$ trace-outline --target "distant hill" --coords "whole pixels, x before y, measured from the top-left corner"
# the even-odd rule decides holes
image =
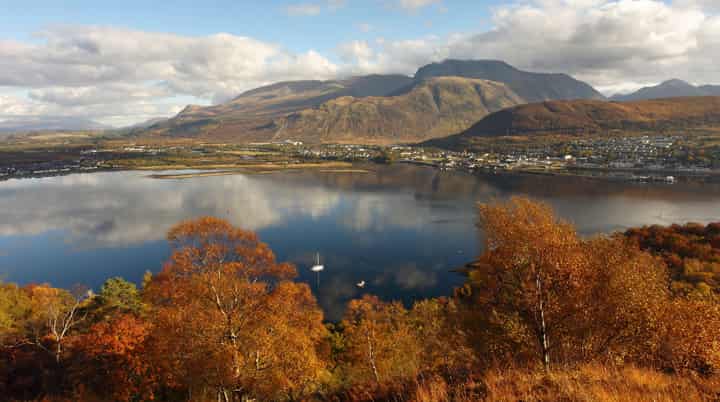
[[[629,94],[612,96],[610,100],[619,101],[630,101],[668,98],[675,97],[712,96],[720,96],[720,86],[707,85],[701,86],[696,86],[684,81],[676,79],[671,79],[655,86],[642,88],[635,92]]]
[[[418,141],[451,134],[463,130],[488,113],[505,107],[536,100],[576,98],[603,98],[600,94],[588,85],[563,74],[543,74],[520,71],[505,63],[494,61],[449,61],[420,68],[414,78],[401,75],[373,75],[349,78],[345,80],[281,82],[248,91],[225,103],[206,107],[190,105],[174,117],[141,130],[134,130],[132,135],[151,136],[190,137],[229,142],[263,142],[290,139],[308,142],[359,142],[386,143],[394,141]]]
[[[40,116],[36,117],[14,117],[10,119],[0,120],[0,135],[19,134],[34,132],[59,131],[93,131],[109,129],[110,127],[91,120],[81,118],[60,116],[59,117],[47,116]]]
[[[522,105],[502,110],[489,115],[462,133],[428,144],[444,147],[453,147],[472,142],[472,138],[506,136],[525,136],[549,134],[577,134],[600,133],[613,129],[634,130],[676,129],[699,127],[711,125],[720,125],[720,97],[688,97],[627,102],[611,102],[591,100],[553,101]]]
[[[127,130],[147,128],[157,124],[160,123],[167,121],[169,119],[166,117],[162,117],[158,118],[153,118],[125,127],[124,127],[119,130]]]
[[[333,99],[345,96],[361,97],[374,96],[386,96],[408,86],[413,82],[412,78],[401,75],[372,75],[351,78],[346,80],[316,81],[304,81],[282,82],[254,89],[243,93],[228,102],[219,105],[206,107],[194,106],[189,106],[179,113],[177,118],[185,120],[219,117],[247,117],[276,116],[316,106]]]
[[[456,77],[437,77],[418,83],[403,94],[391,97],[342,97],[327,102],[318,107],[294,113],[276,122],[273,140],[294,139],[300,138],[310,142],[354,142],[379,143],[416,142],[431,138],[443,137],[467,128],[477,120],[494,111],[519,104],[525,101],[504,84],[485,80]]]
[[[533,73],[520,70],[502,61],[490,60],[447,60],[440,63],[433,63],[420,68],[415,75],[416,80],[420,80],[440,76],[456,76],[489,80],[504,83],[528,102],[538,102],[548,100],[573,99],[604,99],[604,96],[589,85],[564,74]]]

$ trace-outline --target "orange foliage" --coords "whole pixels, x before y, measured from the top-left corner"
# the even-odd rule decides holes
[[[720,305],[715,297],[700,297],[705,286],[715,293],[720,224],[641,228],[616,236],[582,239],[571,224],[558,219],[548,206],[518,197],[506,202],[479,206],[485,252],[467,267],[467,283],[451,297],[417,301],[411,308],[368,295],[350,302],[342,322],[329,330],[323,324],[323,314],[308,285],[291,281],[297,273],[293,265],[277,262],[271,250],[253,233],[239,229],[222,220],[208,217],[179,224],[167,234],[173,252],[159,275],[145,275],[142,293],[132,284],[115,277],[104,285],[100,295],[87,299],[48,285],[0,286],[0,399],[77,401],[132,400],[358,400],[464,401],[487,400],[648,400],[717,399],[720,375]],[[676,375],[663,374],[653,369],[663,369]],[[666,264],[671,265],[672,287]]]
[[[326,334],[322,313],[307,285],[288,282],[295,274],[295,268],[288,264],[277,263],[271,250],[253,233],[234,228],[227,222],[214,218],[203,218],[182,223],[170,230],[168,237],[173,249],[170,260],[148,286],[145,296],[154,308],[153,319],[156,325],[151,338],[153,363],[164,383],[176,390],[193,396],[214,395],[225,400],[237,397],[261,397],[266,399],[302,394],[309,391],[323,371],[325,363],[317,354],[316,348]]]
[[[130,314],[123,314],[115,317],[111,320],[98,323],[92,326],[87,333],[76,336],[72,339],[72,347],[76,353],[75,370],[73,374],[76,384],[81,384],[91,389],[93,393],[105,399],[124,401],[134,400],[136,395],[142,395],[148,399],[152,398],[152,390],[155,385],[151,370],[150,363],[145,359],[146,347],[146,341],[150,332],[150,324]]]
[[[456,293],[465,305],[465,325],[480,356],[490,365],[511,361],[523,364],[541,361],[547,366],[553,361],[564,363],[595,361],[646,361],[659,347],[651,336],[657,329],[661,318],[661,308],[667,300],[665,269],[660,261],[617,238],[580,239],[570,224],[556,219],[550,207],[521,198],[514,198],[506,203],[480,206],[481,224],[485,237],[485,252],[477,261],[468,266],[468,284]]]
[[[656,226],[649,226],[628,230],[624,235],[643,249],[649,251],[662,257],[669,267],[673,281],[671,289],[677,295],[700,299],[717,299],[720,294],[720,223],[712,223],[705,226],[694,223],[683,225],[672,225],[668,227]]]

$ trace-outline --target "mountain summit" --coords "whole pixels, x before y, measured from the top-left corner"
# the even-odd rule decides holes
[[[679,79],[671,79],[654,86],[641,88],[637,91],[626,95],[615,95],[609,99],[615,101],[619,101],[623,102],[628,101],[656,99],[679,97],[708,96],[720,96],[720,86],[704,85],[706,86],[696,86]]]
[[[528,102],[538,102],[548,100],[577,99],[604,99],[604,96],[589,85],[564,74],[534,73],[520,70],[502,61],[492,60],[451,60],[430,64],[420,68],[415,75],[416,81],[431,77],[446,76],[456,76],[489,80],[504,83]]]

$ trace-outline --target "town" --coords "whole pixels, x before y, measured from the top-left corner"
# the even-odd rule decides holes
[[[182,144],[169,146],[138,144],[84,146],[70,149],[60,149],[17,151],[9,158],[4,158],[0,168],[0,179],[23,177],[42,177],[82,172],[141,169],[220,169],[241,168],[246,165],[260,163],[281,165],[326,161],[389,163],[409,163],[433,167],[444,171],[455,170],[470,172],[502,172],[591,175],[603,174],[634,180],[655,180],[659,178],[668,182],[674,181],[674,175],[693,176],[715,175],[720,173],[720,156],[700,157],[684,140],[683,136],[663,135],[580,139],[565,142],[528,144],[514,147],[496,147],[491,151],[453,151],[409,145],[307,144],[297,141],[240,145],[230,144]]]

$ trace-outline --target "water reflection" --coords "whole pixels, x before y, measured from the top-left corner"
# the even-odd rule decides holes
[[[282,259],[297,263],[303,280],[314,283],[309,267],[316,251],[321,252],[327,266],[318,295],[331,317],[338,317],[346,299],[368,292],[408,301],[415,297],[447,294],[461,279],[447,271],[464,263],[478,253],[474,203],[522,193],[551,203],[560,215],[574,222],[583,234],[606,232],[644,224],[720,220],[720,184],[679,183],[674,185],[623,183],[564,177],[522,176],[475,176],[404,165],[370,167],[371,173],[338,174],[307,171],[257,175],[214,176],[184,180],[155,180],[140,172],[116,172],[0,182],[0,275],[17,282],[48,281],[60,287],[79,282],[96,287],[107,277],[118,274],[137,281],[146,269],[157,270],[168,254],[163,235],[176,222],[202,215],[219,216],[245,228],[258,231]],[[369,286],[361,290],[354,285],[363,279]]]

